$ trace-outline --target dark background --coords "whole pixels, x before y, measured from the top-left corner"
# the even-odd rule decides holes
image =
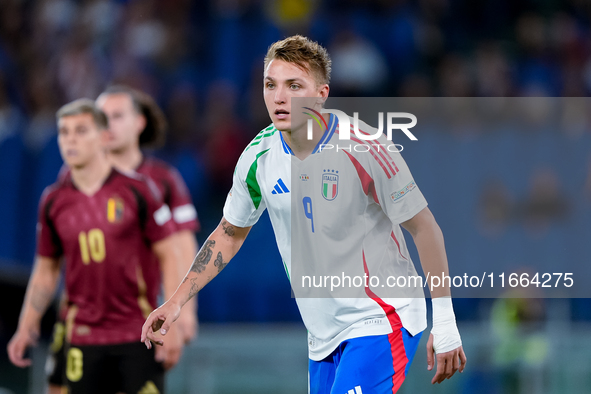
[[[3,349],[14,331],[34,256],[36,211],[41,191],[55,180],[62,163],[56,144],[55,110],[66,102],[82,97],[94,98],[110,83],[125,83],[153,94],[171,122],[166,147],[154,153],[177,167],[189,186],[202,223],[201,243],[218,222],[236,160],[250,139],[270,123],[262,99],[262,59],[270,43],[296,33],[306,35],[327,47],[333,59],[332,96],[396,96],[449,97],[530,96],[585,97],[591,91],[591,3],[583,0],[493,1],[446,0],[396,1],[227,0],[205,1],[172,0],[1,0],[0,5],[0,298],[0,345]],[[578,127],[558,130],[497,130],[485,133],[467,128],[449,131],[431,130],[403,154],[444,232],[452,270],[454,261],[476,259],[483,265],[494,267],[499,258],[513,261],[517,270],[540,258],[560,272],[562,259],[589,264],[586,242],[591,235],[591,137],[587,121]],[[242,250],[215,282],[200,293],[199,309],[202,322],[296,322],[300,321],[266,215],[253,230]],[[511,324],[546,321],[544,308],[527,304],[494,305],[494,300],[459,299],[455,302],[458,321],[477,323],[496,320],[495,309]],[[568,300],[565,318],[571,323],[590,322],[591,311],[588,299]],[[26,373],[11,367],[7,381],[18,381]],[[46,327],[50,327],[53,314],[50,310]]]

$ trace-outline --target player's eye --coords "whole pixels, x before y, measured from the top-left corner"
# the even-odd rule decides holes
[[[270,82],[266,83],[266,88],[268,89],[272,89],[274,88],[274,84]]]
[[[291,90],[298,90],[300,87],[300,85],[296,84],[291,84],[290,87]]]

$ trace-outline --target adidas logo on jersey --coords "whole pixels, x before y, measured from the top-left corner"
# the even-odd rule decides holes
[[[347,394],[362,394],[362,391],[360,386],[356,386],[355,388],[348,391]]]
[[[281,178],[279,178],[276,183],[273,190],[272,189],[272,194],[282,194],[291,192],[289,190]]]

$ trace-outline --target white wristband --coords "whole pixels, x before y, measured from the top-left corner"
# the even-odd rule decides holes
[[[453,350],[462,345],[460,335],[456,323],[451,297],[446,297],[432,298],[433,322],[433,327],[430,333],[434,336],[433,347],[436,354],[443,353]]]

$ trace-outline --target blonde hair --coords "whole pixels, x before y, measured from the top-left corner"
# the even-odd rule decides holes
[[[331,70],[331,59],[326,49],[318,43],[300,35],[295,35],[274,43],[269,48],[264,60],[264,69],[266,70],[270,62],[275,59],[282,60],[289,63],[292,63],[309,72],[313,75],[319,84],[327,84],[330,82]]]
[[[86,98],[78,99],[64,105],[56,113],[56,118],[58,120],[64,117],[85,114],[91,114],[94,122],[99,129],[108,129],[108,120],[105,114],[95,104],[93,100]]]

